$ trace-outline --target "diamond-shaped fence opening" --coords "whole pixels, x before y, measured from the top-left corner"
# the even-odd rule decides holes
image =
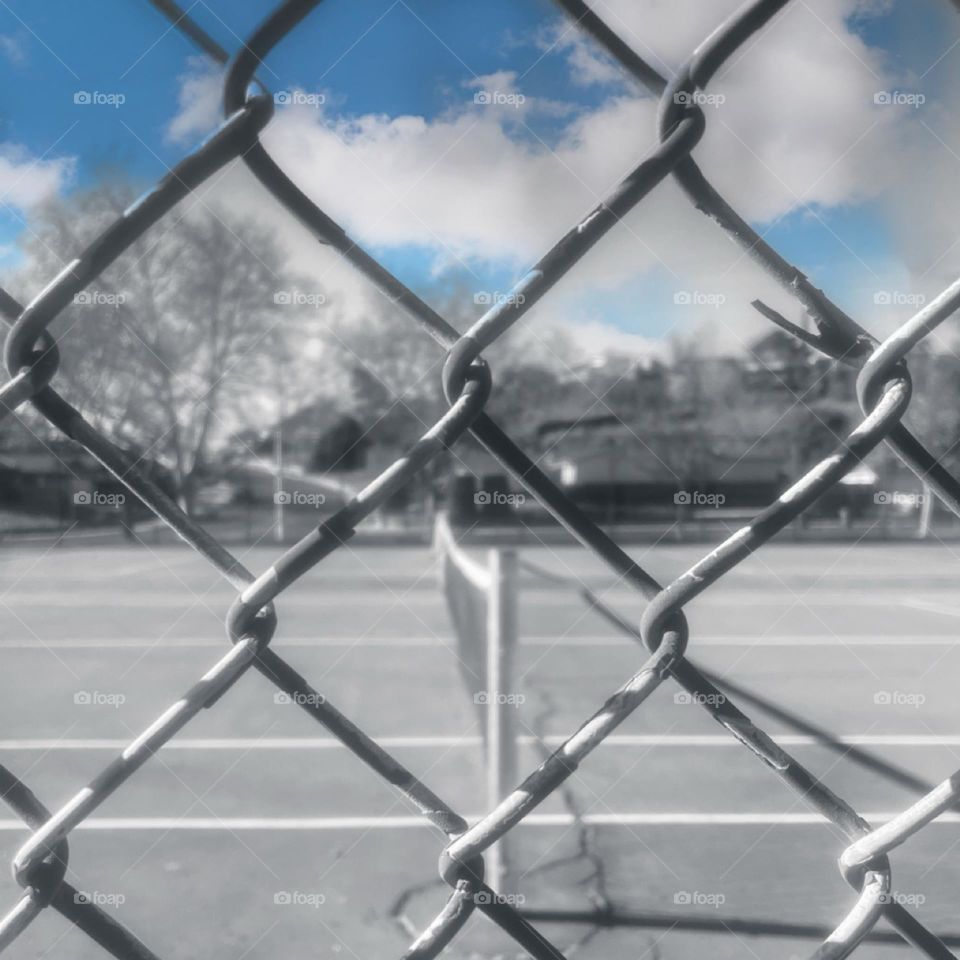
[[[851,905],[837,908],[837,925],[813,955],[834,958],[848,956],[883,917],[918,951],[938,959],[953,954],[892,895],[889,853],[958,801],[960,774],[956,774],[876,830],[760,729],[691,661],[684,607],[780,531],[883,441],[956,513],[960,513],[960,485],[901,423],[912,394],[905,358],[916,345],[960,306],[958,281],[879,344],[750,227],[714,189],[691,155],[709,122],[701,105],[718,70],[791,1],[752,0],[721,25],[670,80],[660,75],[582,0],[558,0],[575,25],[593,36],[630,76],[661,99],[658,144],[593,211],[557,242],[506,297],[499,298],[463,335],[366,252],[286,176],[258,139],[273,115],[274,98],[255,74],[264,57],[320,5],[320,0],[286,0],[232,56],[208,36],[174,0],[152,0],[153,5],[213,59],[227,66],[221,127],[104,233],[25,307],[3,293],[0,308],[10,323],[4,352],[10,379],[1,389],[4,413],[28,402],[52,424],[85,448],[237,589],[226,623],[231,645],[219,661],[73,798],[51,814],[14,775],[0,768],[4,799],[29,826],[31,834],[13,859],[14,875],[25,891],[0,924],[0,949],[8,947],[48,906],[64,915],[117,958],[154,958],[153,952],[65,879],[68,836],[202,709],[214,706],[249,668],[259,671],[412,803],[448,838],[439,853],[441,877],[450,885],[449,898],[406,955],[433,958],[450,943],[477,909],[535,958],[563,956],[510,900],[484,881],[484,854],[563,784],[580,763],[663,683],[679,685],[757,759],[848,838],[839,865],[852,890]],[[442,381],[449,409],[407,452],[330,518],[256,576],[189,517],[116,445],[55,392],[58,348],[48,330],[53,321],[101,272],[217,170],[237,157],[319,243],[335,248],[447,352]],[[807,309],[817,325],[815,334],[796,327],[761,302],[755,305],[769,319],[833,359],[856,367],[863,420],[831,454],[794,482],[787,492],[675,580],[664,587],[575,506],[483,410],[492,384],[482,352],[524,316],[620,219],[671,176],[691,201],[721,228]],[[468,430],[582,545],[649,602],[639,625],[619,624],[649,651],[648,659],[562,745],[493,809],[472,826],[345,716],[270,647],[278,617],[273,604],[286,588],[349,540],[360,522]]]

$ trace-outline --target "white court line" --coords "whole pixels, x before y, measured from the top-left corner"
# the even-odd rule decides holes
[[[93,818],[83,821],[74,829],[82,831],[128,831],[139,830],[170,831],[300,831],[305,830],[322,831],[428,828],[437,829],[422,816],[350,816],[344,817],[299,817],[279,818],[265,817],[203,818],[177,817]],[[588,825],[636,826],[799,825],[818,825],[830,822],[824,816],[814,813],[711,813],[654,812],[650,813],[626,813],[586,814],[579,820]],[[520,822],[520,826],[559,827],[572,825],[575,821],[571,814],[531,814]],[[26,832],[30,829],[19,819],[0,819],[0,832]],[[873,824],[884,823],[896,818],[897,812],[863,813],[864,819]],[[960,813],[945,812],[932,823],[960,823]],[[468,822],[477,822],[481,817],[468,817]]]
[[[907,598],[900,601],[901,605],[926,612],[931,612],[953,617],[960,617],[960,607],[934,601],[911,598]]]
[[[329,750],[346,749],[340,741],[332,737],[298,738],[183,738],[174,739],[162,745],[162,751],[231,751]],[[741,742],[729,735],[613,735],[604,739],[597,748],[682,747],[713,748],[739,747]],[[0,751],[78,751],[123,750],[129,745],[129,740],[101,738],[79,739],[24,739],[0,739]],[[960,735],[858,735],[837,737],[840,744],[847,746],[905,747],[960,747]],[[483,742],[480,736],[387,736],[373,739],[383,748],[404,749],[446,749],[478,746]],[[785,735],[774,737],[781,746],[818,746],[820,741],[808,735]],[[566,740],[562,735],[550,735],[542,740],[547,746],[559,746]],[[520,745],[529,746],[539,742],[536,738],[526,735],[518,737]]]
[[[960,646],[960,635],[934,635],[930,636],[894,635],[886,637],[821,635],[752,637],[739,635],[696,637],[696,646],[743,647],[821,647],[868,646],[887,647]],[[148,649],[165,650],[225,648],[228,641],[218,638],[153,639],[147,638],[118,639],[114,638],[100,638],[39,641],[35,638],[0,638],[0,654],[5,649]],[[274,648],[289,647],[316,648],[443,648],[452,646],[454,641],[425,636],[388,638],[367,637],[361,640],[348,637],[279,637],[270,645]],[[530,636],[520,638],[521,646],[542,647],[590,647],[637,646],[637,642],[621,636],[551,637]],[[960,608],[953,612],[960,617]]]
[[[33,590],[20,586],[17,592],[6,596],[5,605],[12,607],[53,607],[66,609],[107,608],[138,608],[163,609],[180,607],[190,598],[184,590],[93,590],[80,588],[70,591]],[[332,590],[310,594],[290,592],[284,595],[283,604],[287,609],[308,610],[331,607],[342,607],[346,604],[361,606],[392,606],[396,601],[390,593],[380,587],[370,589]],[[747,591],[708,592],[692,600],[690,605],[702,609],[706,607],[737,608],[749,607],[780,608],[797,603],[797,593],[773,589]],[[911,601],[917,591],[908,589],[898,591],[885,587],[881,593],[820,593],[803,595],[803,604],[808,607],[899,607]],[[576,594],[554,590],[521,590],[524,603],[581,608],[584,600]],[[408,607],[435,607],[443,601],[434,590],[404,593],[404,605]],[[626,607],[644,602],[636,591],[610,590],[603,593],[604,601]],[[217,581],[216,588],[203,595],[212,603],[230,603],[236,597]],[[932,596],[929,602],[937,603]]]

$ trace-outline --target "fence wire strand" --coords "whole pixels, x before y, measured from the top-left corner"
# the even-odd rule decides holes
[[[239,592],[225,618],[229,651],[67,804],[51,813],[12,772],[0,767],[1,796],[32,831],[13,859],[14,875],[25,892],[0,921],[0,951],[10,945],[48,906],[63,914],[117,959],[140,960],[157,956],[66,881],[69,834],[203,709],[213,707],[251,666],[270,680],[418,809],[445,838],[438,869],[452,892],[404,956],[431,959],[451,943],[477,908],[538,960],[559,960],[563,955],[513,904],[484,883],[484,852],[559,788],[590,753],[663,683],[678,682],[726,730],[850,840],[838,859],[843,878],[854,888],[848,908],[811,956],[822,959],[847,957],[883,917],[924,956],[945,960],[954,956],[934,933],[891,897],[890,853],[959,800],[960,772],[954,773],[889,822],[875,829],[764,732],[685,655],[690,641],[683,608],[780,531],[882,442],[888,444],[954,513],[960,514],[960,484],[901,423],[912,394],[906,359],[912,349],[960,306],[958,281],[880,344],[772,247],[714,189],[691,155],[708,127],[696,98],[737,51],[793,1],[751,0],[724,22],[668,81],[582,0],[557,0],[558,6],[644,88],[659,99],[659,143],[608,196],[552,247],[504,299],[490,308],[463,335],[359,245],[287,176],[259,140],[273,113],[273,98],[255,74],[265,57],[320,6],[321,0],[285,0],[232,56],[173,0],[147,1],[214,61],[226,67],[223,124],[108,228],[25,307],[0,290],[0,313],[9,323],[3,354],[10,379],[0,388],[0,418],[28,402],[64,435],[79,443]],[[319,243],[333,248],[429,334],[446,353],[442,383],[450,408],[405,454],[334,515],[286,551],[270,568],[256,577],[152,482],[121,449],[53,390],[60,355],[50,327],[77,295],[175,206],[225,165],[239,159]],[[670,176],[687,197],[807,310],[817,332],[804,331],[758,300],[753,305],[764,317],[833,359],[858,367],[858,396],[864,419],[835,451],[802,476],[769,507],[665,587],[581,511],[484,412],[493,379],[481,353],[521,319],[607,232]],[[274,605],[285,589],[339,548],[370,513],[468,431],[582,544],[648,601],[639,626],[623,625],[647,650],[647,659],[571,736],[494,809],[472,825],[330,703],[269,646],[279,621]]]

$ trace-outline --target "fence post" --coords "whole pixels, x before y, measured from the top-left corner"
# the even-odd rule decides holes
[[[487,809],[492,810],[516,785],[517,759],[517,705],[514,695],[514,662],[517,643],[517,555],[515,550],[494,550],[489,553],[490,588],[487,619],[487,683],[488,705],[486,739]],[[512,893],[511,861],[508,840],[505,835],[491,847],[487,859],[487,882],[500,893]]]

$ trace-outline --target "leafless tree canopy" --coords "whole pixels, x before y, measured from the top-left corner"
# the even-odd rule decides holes
[[[110,434],[150,458],[163,460],[172,468],[184,499],[189,505],[214,441],[235,428],[229,404],[258,383],[263,387],[277,374],[273,365],[284,349],[286,315],[277,306],[278,297],[296,285],[271,234],[253,221],[233,219],[201,202],[167,219],[161,227],[140,240],[91,286],[64,315],[57,335],[62,345],[63,364],[58,379],[66,395]],[[36,289],[37,279],[57,274],[136,198],[133,186],[115,180],[46,205],[35,219],[26,245],[29,266],[21,280],[28,289]]]

